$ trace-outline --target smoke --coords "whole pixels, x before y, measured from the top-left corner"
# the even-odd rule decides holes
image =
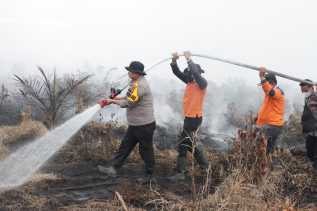
[[[238,125],[233,125],[228,112],[230,112],[230,108],[234,105],[236,118],[240,118],[242,120],[251,115],[255,116],[263,102],[264,94],[261,86],[259,86],[259,79],[255,78],[253,84],[247,82],[243,79],[239,78],[231,78],[220,83],[210,80],[208,80],[207,94],[205,99],[204,110],[203,127],[207,129],[212,133],[220,133],[230,135],[235,134]],[[161,78],[155,78],[155,80],[149,80],[152,88],[155,102],[156,117],[159,124],[164,125],[170,125],[170,123],[182,122],[183,118],[182,113],[182,100],[185,87],[185,84],[177,79],[172,79],[168,80]],[[286,100],[286,107],[285,120],[288,120],[289,115],[295,111],[302,111],[304,100],[296,83],[282,83],[278,86],[284,91]]]
[[[259,79],[254,75],[254,83],[248,81],[244,78],[231,78],[221,81],[216,81],[210,78],[210,74],[204,74],[208,81],[207,94],[205,99],[203,127],[214,133],[234,134],[237,126],[229,119],[233,117],[228,113],[232,108],[236,113],[235,118],[244,118],[251,114],[256,114],[263,100],[264,95],[260,86],[257,86]],[[158,124],[164,127],[171,127],[171,125],[177,125],[182,124],[183,119],[182,110],[182,100],[185,88],[185,84],[176,78],[172,73],[168,64],[168,62],[155,68],[146,76],[151,87],[154,98],[155,112],[155,116]],[[89,105],[93,105],[100,99],[109,96],[109,88],[114,85],[116,88],[121,88],[128,82],[128,77],[124,77],[120,79],[120,77],[126,73],[124,68],[113,68],[116,66],[104,66],[95,64],[86,63],[79,68],[83,72],[94,73],[95,77],[90,80],[87,92],[96,97],[90,99]],[[286,100],[286,111],[285,120],[293,112],[302,110],[304,100],[296,83],[281,80],[280,87],[285,92]],[[101,110],[99,115],[97,115],[95,120],[104,122],[109,121],[116,121],[126,123],[125,110],[113,105],[111,105]],[[11,73],[2,79],[9,84],[9,90],[14,93],[14,80],[6,80],[5,78],[11,78]],[[12,69],[12,73],[25,72],[23,66],[16,65]],[[185,66],[185,64],[180,63],[180,66]],[[122,94],[126,94],[124,90]],[[119,82],[115,84],[112,82]],[[23,75],[28,76],[24,73]]]

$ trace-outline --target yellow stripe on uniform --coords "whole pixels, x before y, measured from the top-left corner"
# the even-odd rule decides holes
[[[139,100],[138,91],[138,82],[136,81],[133,85],[130,93],[128,97],[128,101],[133,102],[137,102]]]

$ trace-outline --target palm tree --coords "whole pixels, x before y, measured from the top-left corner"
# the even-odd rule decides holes
[[[89,79],[93,75],[87,75],[87,74],[76,77],[74,75],[63,80],[58,78],[57,77],[55,70],[50,78],[41,67],[38,67],[42,77],[38,78],[34,77],[29,79],[23,78],[17,75],[13,75],[20,85],[20,94],[33,106],[37,107],[44,114],[45,118],[44,122],[48,128],[52,128],[58,123],[58,119],[67,104],[69,98],[79,85],[83,83]]]

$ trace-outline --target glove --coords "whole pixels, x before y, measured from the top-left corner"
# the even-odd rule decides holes
[[[179,56],[177,52],[176,52],[172,54],[172,63],[176,63],[179,58]]]
[[[260,67],[259,70],[259,75],[262,81],[263,78],[264,80],[265,78],[266,71],[265,67]]]
[[[116,96],[120,94],[122,90],[113,88],[110,89],[111,93],[110,99],[114,99]]]
[[[106,99],[102,99],[104,100],[100,100],[98,103],[101,107],[102,108],[110,104],[108,102]]]
[[[189,60],[190,62],[191,58],[192,55],[190,51],[184,51],[184,56],[188,62]]]

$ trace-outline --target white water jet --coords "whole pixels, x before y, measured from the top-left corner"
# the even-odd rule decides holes
[[[44,165],[47,160],[51,157],[64,145],[70,140],[72,136],[76,134],[83,126],[89,122],[100,109],[100,107],[98,104],[75,116],[60,126],[54,129],[46,134],[42,137],[22,147],[2,161],[0,161],[0,190],[7,190],[21,185],[28,181],[31,177],[40,167]]]

